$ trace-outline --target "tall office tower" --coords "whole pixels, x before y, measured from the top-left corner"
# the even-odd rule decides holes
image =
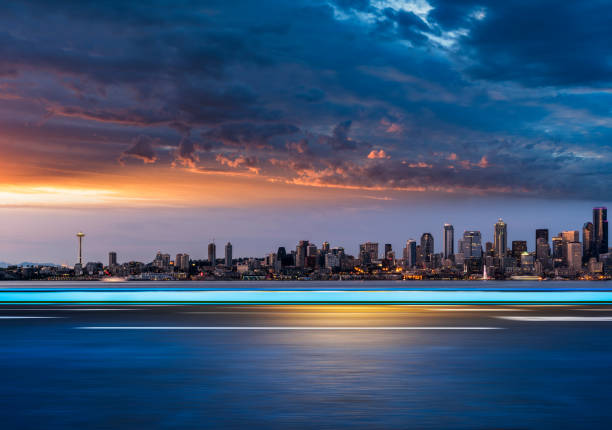
[[[562,256],[563,262],[566,266],[568,263],[568,244],[574,242],[580,242],[579,235],[579,230],[572,230],[570,231],[562,231],[559,235],[562,239],[563,246],[562,247]]]
[[[216,245],[214,242],[210,242],[208,246],[208,259],[210,266],[216,266]]]
[[[548,244],[549,240],[549,230],[547,229],[536,229],[535,232],[535,242],[537,245],[538,239],[544,239]]]
[[[512,241],[512,257],[520,264],[521,259],[521,255],[525,252],[527,252],[527,242],[525,241],[520,240],[518,241]]]
[[[559,235],[552,238],[552,256],[556,267],[561,264],[561,263],[563,259],[563,240],[561,236]]]
[[[180,270],[181,268],[181,264],[183,256],[183,254],[181,253],[179,253],[175,255],[174,266],[175,270]]]
[[[161,251],[158,251],[155,258],[153,262],[153,266],[162,270],[166,271],[169,269],[170,261],[170,256],[169,254],[161,253]]]
[[[295,266],[300,268],[304,268],[305,266],[306,259],[307,253],[307,248],[309,244],[309,240],[300,240],[296,248]]]
[[[450,224],[444,224],[444,249],[443,251],[444,255],[444,259],[452,258],[454,254],[454,227]]]
[[[459,250],[459,252],[463,253],[464,258],[482,258],[482,240],[480,231],[465,231],[463,235],[462,244],[462,249]]]
[[[281,262],[281,266],[286,266],[290,265],[288,261],[286,250],[284,247],[279,247],[277,251],[277,259]]]
[[[78,259],[77,264],[79,264],[82,268],[82,245],[83,239],[85,236],[86,235],[82,232],[78,232],[76,235],[78,239]]]
[[[594,230],[593,235],[594,239],[595,255],[598,258],[600,254],[604,254],[608,253],[608,232],[607,207],[598,207],[593,209],[593,222]]]
[[[387,243],[385,244],[384,245],[384,258],[387,258],[389,252],[392,252],[392,244]]]
[[[226,267],[231,267],[233,263],[233,249],[232,245],[229,241],[225,246],[225,262],[224,262]],[[285,257],[285,254],[282,256]],[[284,248],[282,248],[283,250],[284,252]]]
[[[423,257],[424,263],[430,263],[433,261],[434,247],[434,239],[431,233],[424,233],[421,237],[421,250]]]
[[[367,243],[360,244],[360,256],[364,253],[368,254],[368,258],[372,261],[374,260],[378,260],[379,256],[379,253],[378,248],[379,244],[378,243],[370,242],[365,242]]]
[[[567,243],[572,242],[579,242],[579,231],[577,230],[572,230],[570,231],[564,231],[559,234],[563,241]]]
[[[111,267],[117,265],[117,253],[115,252],[109,252],[109,261],[108,266]]]
[[[190,266],[189,268],[190,260],[190,256],[187,254],[182,254],[179,267],[182,271],[189,272]]]
[[[542,267],[547,269],[550,268],[550,246],[548,242],[545,238],[541,237],[537,239],[536,248],[536,260],[542,264]]]
[[[495,257],[502,258],[506,256],[507,244],[507,226],[500,217],[495,225],[494,243]]]
[[[581,271],[582,267],[582,247],[581,243],[577,242],[569,242],[567,245],[567,266],[568,268],[577,272]]]
[[[485,256],[487,256],[494,257],[495,253],[495,250],[494,245],[492,242],[488,241],[485,244]]]
[[[416,265],[417,255],[417,247],[416,240],[410,239],[406,242],[405,255],[405,262],[407,268],[412,268]]]
[[[583,226],[583,261],[584,263],[588,262],[590,258],[595,256],[594,227],[593,223],[589,222],[585,222]]]
[[[323,242],[321,249],[322,254],[325,254],[329,252],[330,250],[330,246],[329,242],[325,241],[326,242]]]
[[[317,255],[317,246],[314,244],[309,244],[307,247],[307,257],[316,257]]]

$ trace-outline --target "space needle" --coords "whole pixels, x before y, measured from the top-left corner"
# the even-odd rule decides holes
[[[82,268],[82,247],[83,237],[85,237],[85,235],[83,232],[79,232],[75,235],[78,237],[78,263]]]

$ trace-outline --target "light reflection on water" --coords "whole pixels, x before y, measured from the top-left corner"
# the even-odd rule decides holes
[[[612,419],[609,364],[612,360],[611,323],[531,323],[497,320],[504,312],[437,312],[435,306],[274,306],[186,306],[138,307],[139,312],[45,312],[43,306],[26,315],[56,315],[64,318],[45,320],[6,320],[0,326],[0,407],[3,428],[174,429],[262,428],[285,429],[386,428],[520,429],[605,428]],[[462,326],[490,325],[503,323],[505,330],[477,331],[85,331],[74,327],[103,325],[150,326],[248,325],[253,326]],[[576,307],[521,307],[521,315],[570,315]],[[9,314],[7,308],[0,307],[0,315]]]

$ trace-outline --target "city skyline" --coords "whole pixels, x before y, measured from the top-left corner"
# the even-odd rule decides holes
[[[541,243],[550,246],[549,253],[554,252],[554,243],[549,240],[557,235],[549,228],[541,226],[533,231],[535,239],[531,248],[527,239],[508,240],[508,225],[500,216],[492,227],[493,232],[489,241],[485,228],[465,230],[455,239],[455,226],[450,223],[444,223],[441,228],[440,241],[434,240],[437,235],[432,232],[424,232],[403,241],[404,245],[413,240],[422,249],[427,249],[426,254],[440,254],[444,259],[457,253],[464,253],[463,240],[471,241],[473,234],[477,235],[478,249],[475,250],[479,258],[485,250],[484,245],[489,242],[496,255],[506,256],[506,252],[514,255],[516,246],[522,243],[522,250],[532,252],[537,256],[539,251],[538,238],[547,238]],[[559,231],[560,236],[572,234],[571,241],[581,242],[581,256],[591,257],[608,252],[608,233],[607,206],[592,207],[592,221],[584,222],[583,226]],[[229,239],[221,253],[217,256],[216,239],[211,239],[205,243],[206,255],[196,255],[185,252],[186,257],[190,255],[193,259],[213,261],[223,260],[227,266],[228,256],[230,262],[233,258],[260,258],[275,250],[261,251],[257,254],[243,255],[234,253],[234,246]],[[392,243],[385,243],[383,252],[380,241],[371,240],[369,241],[359,241],[358,249],[354,253],[341,243],[331,243],[335,247],[342,247],[348,254],[361,255],[365,246],[371,246],[365,250],[372,260],[385,257],[392,248],[398,258],[407,258],[404,250],[405,246],[398,246]],[[311,240],[299,240],[296,257],[300,261],[295,264],[303,267],[305,257],[309,252],[308,247],[313,245],[316,252],[318,244]],[[84,233],[80,231],[76,234],[78,247],[76,262],[82,264],[86,261],[104,261],[82,257]],[[119,252],[115,249],[108,251],[109,261],[118,261]],[[326,240],[320,242],[323,248],[330,248],[330,242]],[[148,261],[148,257],[139,259],[127,259],[121,261]],[[292,249],[292,244],[279,244],[278,247]],[[184,250],[175,250],[178,259]],[[158,258],[166,250],[157,249]],[[30,258],[22,261],[37,263]],[[586,226],[591,225],[585,237]],[[49,260],[45,263],[56,263]],[[173,251],[168,251],[170,256]],[[175,244],[175,248],[181,246]],[[595,231],[599,232],[597,237]]]

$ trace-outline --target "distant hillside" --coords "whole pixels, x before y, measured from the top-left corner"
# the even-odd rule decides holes
[[[22,262],[17,264],[17,266],[25,267],[40,266],[50,266],[57,267],[60,266],[54,263],[42,263],[26,262]],[[9,266],[15,266],[15,264],[3,262],[0,262],[0,268],[6,268]]]
[[[42,266],[48,266],[57,267],[58,265],[54,263],[42,262],[43,263],[37,262],[38,263],[30,262],[22,262],[16,265],[23,267]]]

